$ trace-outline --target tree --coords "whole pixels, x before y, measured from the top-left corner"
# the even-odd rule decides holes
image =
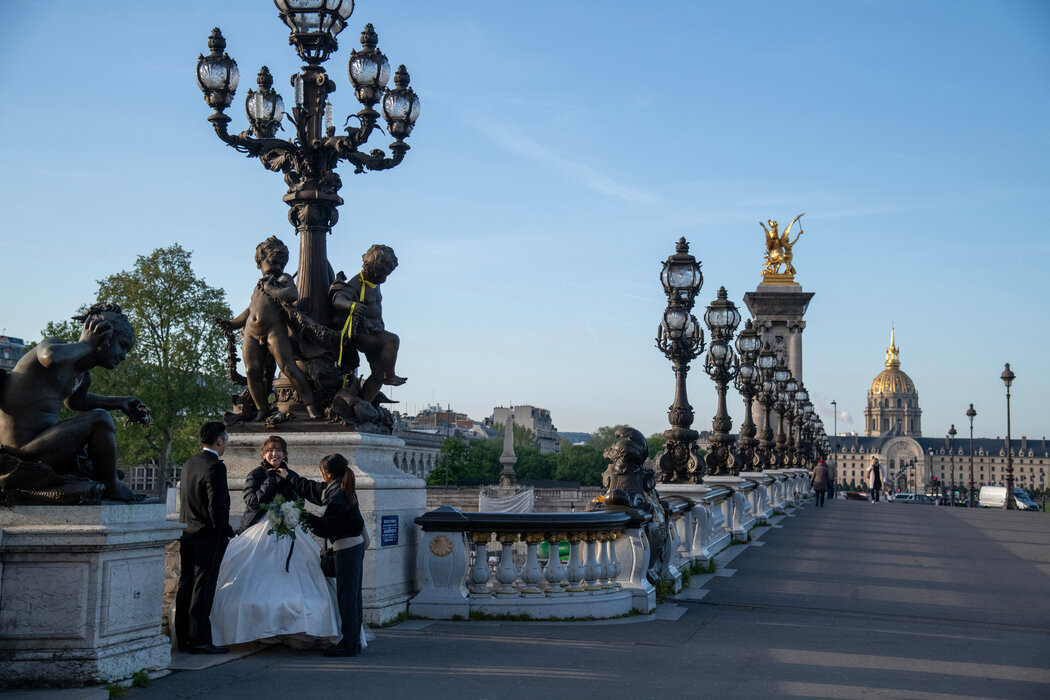
[[[427,476],[426,481],[427,485],[435,485],[456,484],[466,468],[469,449],[467,444],[459,438],[451,437],[443,440],[435,467]]]
[[[586,441],[585,445],[595,449],[600,455],[618,440],[615,434],[618,429],[625,426],[621,425],[611,426],[604,426],[597,428],[591,437]]]
[[[663,449],[668,439],[661,433],[655,433],[647,438],[649,454],[649,458],[654,459]]]
[[[555,456],[556,465],[555,480],[576,481],[584,485],[601,486],[601,477],[608,465],[602,453],[589,445],[571,445]]]
[[[520,448],[527,449],[534,449],[538,451],[539,447],[539,442],[537,434],[535,431],[519,424],[513,424],[513,443],[516,450]],[[500,434],[505,436],[505,431],[506,423],[494,425],[494,427]]]
[[[118,451],[124,464],[134,464],[153,459],[166,476],[172,463],[180,463],[196,451],[197,431],[202,420],[213,419],[229,406],[233,388],[226,378],[224,337],[212,320],[232,316],[222,289],[211,287],[194,275],[190,262],[192,253],[175,244],[136,258],[135,267],[100,280],[97,301],[118,303],[135,329],[136,345],[127,359],[113,371],[93,371],[92,393],[135,395],[152,409],[153,425],[148,428],[118,425]],[[81,330],[78,324],[69,321],[49,324],[44,334],[77,341]]]

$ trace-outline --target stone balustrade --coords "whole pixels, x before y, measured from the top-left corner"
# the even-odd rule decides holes
[[[585,513],[539,513],[515,514],[463,512],[445,505],[414,520],[423,532],[416,560],[420,591],[409,604],[409,613],[436,619],[467,618],[472,612],[494,615],[527,615],[535,619],[609,617],[626,614],[632,610],[649,613],[655,606],[655,590],[648,579],[656,573],[674,592],[681,589],[683,572],[696,565],[708,568],[718,553],[735,542],[747,542],[756,524],[768,524],[772,516],[798,504],[811,493],[808,469],[784,469],[705,479],[704,484],[659,484],[660,498],[667,504],[668,532],[651,540],[646,528],[651,519],[631,509]],[[564,564],[556,554],[543,563],[537,552],[544,542],[552,555],[561,542],[569,542],[569,557]],[[489,566],[490,546],[498,546],[498,565]],[[525,542],[525,557],[514,557],[514,548]]]
[[[646,613],[655,606],[655,592],[646,580],[650,548],[640,529],[652,518],[632,510],[573,513],[512,514],[463,512],[446,506],[422,515],[414,520],[423,532],[416,560],[421,589],[409,604],[409,613],[436,619],[467,618],[472,613],[495,615],[527,615],[536,619],[583,617],[605,618],[624,615],[635,609]],[[526,542],[525,561],[518,569],[511,549],[518,540]],[[489,545],[498,542],[500,554],[497,566],[489,565]],[[568,560],[563,563],[558,553],[561,542],[569,542]],[[542,565],[538,553],[541,543],[547,543],[550,555]]]

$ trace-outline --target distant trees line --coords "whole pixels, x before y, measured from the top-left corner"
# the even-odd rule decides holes
[[[615,432],[619,426],[604,426],[597,429],[589,440],[581,445],[574,445],[563,439],[560,453],[540,454],[538,439],[535,432],[522,426],[514,425],[514,444],[517,461],[514,467],[518,481],[539,481],[550,480],[578,482],[583,485],[600,486],[602,476],[609,463],[603,456],[604,451],[616,441]],[[502,435],[485,440],[466,441],[452,436],[444,441],[435,467],[427,477],[427,485],[443,485],[447,482],[451,485],[469,485],[497,483],[502,466],[498,460],[502,454],[504,440],[502,427],[496,426]],[[661,434],[654,434],[648,438],[649,453],[652,458],[662,449],[666,440]]]

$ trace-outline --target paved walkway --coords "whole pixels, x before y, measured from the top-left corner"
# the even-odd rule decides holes
[[[377,639],[356,659],[328,659],[317,653],[271,646],[239,659],[200,670],[184,670],[156,680],[149,689],[133,689],[127,697],[137,700],[294,697],[299,698],[539,698],[815,697],[824,698],[1050,698],[1050,515],[1042,514],[838,500],[821,509],[805,506],[771,527],[756,529],[751,544],[732,547],[721,555],[716,575],[695,577],[685,592],[661,604],[656,615],[592,623],[408,622],[376,631]],[[204,664],[200,657],[184,657],[176,663]]]

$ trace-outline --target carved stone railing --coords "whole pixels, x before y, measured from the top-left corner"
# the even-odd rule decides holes
[[[651,548],[641,528],[652,518],[632,510],[583,513],[535,513],[521,514],[464,512],[445,506],[414,519],[423,532],[416,559],[420,590],[409,604],[409,613],[437,619],[468,618],[472,612],[493,615],[527,615],[535,619],[582,617],[607,618],[628,614],[632,609],[647,613],[655,607],[655,591],[646,578]],[[514,564],[513,545],[520,540],[526,543],[525,559],[520,568]],[[501,547],[497,566],[489,565],[489,545],[495,541]],[[538,554],[539,545],[547,542],[550,555],[542,566]],[[568,560],[563,564],[558,553],[560,542],[569,542]]]
[[[754,516],[758,524],[768,524],[770,518],[774,512],[774,489],[779,480],[775,477],[761,472],[742,472],[739,476],[755,484],[755,488],[749,493],[748,498]]]

